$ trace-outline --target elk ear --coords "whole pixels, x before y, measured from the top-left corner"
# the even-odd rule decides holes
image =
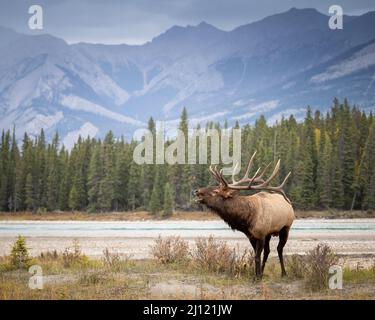
[[[232,190],[229,190],[220,186],[221,187],[215,188],[217,189],[212,190],[211,195],[212,196],[218,195],[225,199],[232,197]]]
[[[223,192],[222,193],[223,198],[227,199],[232,197],[232,194],[230,190],[227,190]]]
[[[239,193],[238,192],[237,190],[233,190],[229,189],[230,190],[226,190],[223,195],[223,197],[227,199],[227,198],[231,198],[235,195]]]

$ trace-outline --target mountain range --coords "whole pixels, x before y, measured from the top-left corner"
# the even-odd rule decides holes
[[[205,22],[192,26],[174,26],[143,45],[108,45],[81,43],[68,45],[64,40],[47,34],[37,35],[25,35],[0,26],[0,129],[16,128],[16,135],[20,140],[25,131],[34,136],[43,128],[49,138],[58,130],[62,142],[70,148],[79,135],[101,137],[110,129],[117,135],[124,135],[129,138],[137,128],[145,127],[150,116],[174,126],[183,107],[187,108],[191,124],[228,120],[230,124],[237,120],[242,124],[252,122],[263,113],[270,123],[293,113],[298,120],[304,116],[307,105],[311,105],[313,109],[328,110],[334,97],[344,98],[366,110],[375,110],[375,11],[358,16],[344,16],[344,29],[331,30],[328,26],[329,16],[312,9],[299,9],[293,8],[285,12],[267,17],[259,21],[240,26],[230,31],[223,31]]]

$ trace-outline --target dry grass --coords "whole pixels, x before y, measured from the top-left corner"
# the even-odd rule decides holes
[[[65,249],[62,255],[63,265],[65,268],[78,267],[76,268],[83,267],[87,264],[89,260],[87,256],[82,254],[78,240],[74,239],[73,242],[72,246]]]
[[[352,283],[360,284],[358,283],[364,283],[368,284],[369,283],[374,285],[375,288],[375,263],[369,268],[359,268],[355,269],[345,268],[343,274],[343,280]]]
[[[28,212],[18,212],[14,213],[4,212],[0,212],[0,220],[6,220],[15,221],[19,220],[48,221],[135,221],[158,220],[212,220],[218,219],[215,215],[208,211],[198,212],[189,212],[177,211],[166,218],[159,215],[155,215],[147,211],[125,212],[115,212],[93,213],[78,211],[72,211],[66,212],[60,211],[41,213],[39,214],[26,211]]]
[[[294,255],[291,255],[286,258],[286,262],[287,274],[289,278],[294,279],[303,279],[306,271],[306,260],[304,256],[296,254],[292,254]]]
[[[295,213],[297,219],[311,218],[315,218],[320,219],[318,218],[335,219],[341,219],[364,218],[375,218],[375,215],[373,211],[369,211],[353,210],[354,211],[346,210],[329,209],[327,210],[310,210],[308,211],[296,210]]]
[[[287,257],[289,274],[295,275],[284,279],[280,279],[278,258],[270,258],[266,268],[266,275],[262,281],[254,282],[249,272],[251,268],[239,274],[236,267],[251,258],[249,253],[239,254],[239,251],[229,247],[226,243],[213,238],[199,239],[189,255],[183,254],[184,259],[171,259],[166,264],[164,259],[149,259],[137,260],[120,257],[116,252],[104,251],[101,259],[93,260],[83,256],[76,241],[62,253],[54,251],[44,252],[37,257],[32,258],[32,263],[41,266],[43,273],[44,285],[42,290],[33,290],[28,287],[30,275],[26,269],[8,269],[4,267],[10,262],[10,256],[0,258],[0,299],[375,299],[375,267],[364,270],[344,270],[344,290],[326,290],[312,291],[305,286],[306,269],[315,270],[317,264],[322,264],[324,270],[335,261],[331,257],[332,252],[321,246],[303,259],[299,257]],[[169,248],[185,247],[184,242],[179,239],[171,238]],[[157,243],[163,247],[169,240],[161,238]],[[170,250],[160,250],[169,257]],[[297,279],[303,273],[303,280]]]

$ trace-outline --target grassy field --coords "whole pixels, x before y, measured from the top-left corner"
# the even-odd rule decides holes
[[[253,274],[253,257],[249,252],[239,253],[222,242],[215,239],[198,240],[193,251],[189,250],[185,242],[177,238],[159,238],[150,249],[154,259],[135,260],[105,250],[101,259],[90,259],[81,253],[77,242],[62,252],[46,252],[37,257],[27,258],[27,254],[22,257],[20,247],[9,255],[0,258],[0,299],[375,299],[375,266],[365,269],[343,269],[343,290],[332,290],[327,288],[327,271],[330,264],[337,263],[337,257],[326,246],[312,252],[305,257],[294,255],[286,258],[287,278],[281,278],[279,264],[277,258],[270,258],[262,280],[255,280]],[[43,289],[30,289],[28,285],[30,276],[27,270],[30,265],[39,265],[43,272]]]
[[[61,212],[63,211],[58,211],[54,212],[37,213],[27,212],[18,212],[14,213],[4,212],[0,212],[0,220],[44,220],[48,221],[67,220],[98,221],[131,221],[154,220],[160,220],[164,219],[173,220],[215,220],[220,218],[208,211],[188,211],[184,212],[180,211],[175,212],[170,217],[166,218],[152,214],[146,211],[128,212],[118,212],[92,213],[77,211]],[[325,218],[329,219],[342,218],[375,218],[375,213],[370,211],[345,211],[341,210],[303,211],[297,211],[295,213],[297,218]]]

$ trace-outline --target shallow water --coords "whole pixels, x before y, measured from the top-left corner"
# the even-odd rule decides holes
[[[174,235],[179,235],[185,237],[197,237],[212,234],[219,237],[227,238],[231,238],[243,235],[230,229],[223,221],[67,221],[24,221],[20,222],[10,221],[0,222],[0,236],[15,236],[19,234],[31,237],[119,237],[150,237]],[[302,235],[307,232],[310,236],[324,232],[326,235],[331,233],[343,235],[354,233],[366,236],[375,236],[375,219],[337,219],[333,220],[313,219],[295,220],[292,229],[292,233],[296,235]]]

